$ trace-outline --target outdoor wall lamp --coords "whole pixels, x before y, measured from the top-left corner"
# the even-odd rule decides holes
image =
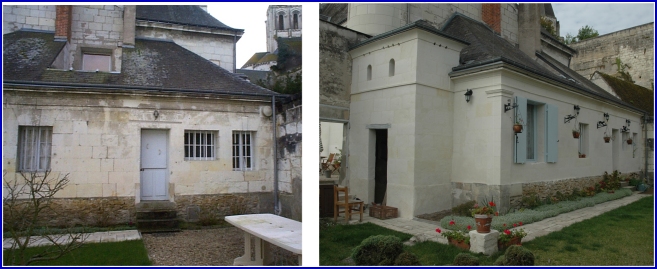
[[[626,119],[627,128],[628,127],[629,127],[631,123],[632,122],[628,119]]]
[[[579,113],[580,107],[578,105],[574,105],[574,109],[576,112],[576,114],[574,115],[567,115],[564,119],[564,123],[568,123],[571,120],[577,118],[577,116]]]
[[[464,95],[465,95],[466,102],[469,102],[473,93],[471,89],[467,89],[467,90]]]
[[[629,132],[630,129],[627,127],[629,127],[631,122],[630,121],[629,119],[626,119],[626,126],[622,126],[621,131],[624,132]]]
[[[153,114],[156,120],[159,116],[159,111],[155,110],[153,113]]]
[[[599,128],[607,126],[607,123],[609,118],[609,114],[607,113],[603,113],[603,115],[605,119],[605,121],[599,121],[597,124],[597,128]]]
[[[514,109],[518,107],[517,103],[515,103],[512,105],[511,106],[510,99],[507,104],[504,104],[504,107],[505,113],[510,110]]]

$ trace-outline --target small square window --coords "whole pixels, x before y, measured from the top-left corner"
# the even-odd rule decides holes
[[[19,126],[18,153],[18,170],[26,172],[45,171],[50,169],[52,138],[52,127],[40,126]]]
[[[215,160],[216,153],[215,150],[216,141],[215,136],[215,132],[211,131],[185,131],[184,140],[184,144],[185,160]]]
[[[84,53],[82,59],[82,71],[94,71],[109,72],[111,69],[111,55]]]

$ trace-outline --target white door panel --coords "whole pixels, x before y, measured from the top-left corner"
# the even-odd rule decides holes
[[[168,153],[167,148],[167,130],[142,130],[141,145],[141,200],[168,200],[168,193],[167,160]]]

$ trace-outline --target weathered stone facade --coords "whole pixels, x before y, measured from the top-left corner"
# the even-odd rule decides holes
[[[281,211],[281,215],[290,218],[301,221],[302,175],[302,110],[301,99],[297,99],[280,106],[281,110],[277,116],[277,151],[276,155],[278,168],[278,186]]]
[[[29,5],[17,6],[3,5],[3,34],[10,33],[24,28],[51,31],[55,31],[55,21],[56,13],[54,5]]]
[[[649,89],[653,89],[654,79],[654,23],[650,23],[634,27],[574,43],[568,45],[579,52],[572,58],[570,67],[583,76],[590,77],[596,70],[611,75],[618,73],[617,58],[625,67],[625,71],[628,72],[636,84]]]

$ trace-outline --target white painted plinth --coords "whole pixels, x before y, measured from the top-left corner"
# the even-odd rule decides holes
[[[497,244],[499,236],[499,231],[491,229],[490,233],[479,233],[475,230],[469,232],[470,240],[470,251],[476,253],[482,253],[485,255],[491,255],[498,251],[498,246]]]

